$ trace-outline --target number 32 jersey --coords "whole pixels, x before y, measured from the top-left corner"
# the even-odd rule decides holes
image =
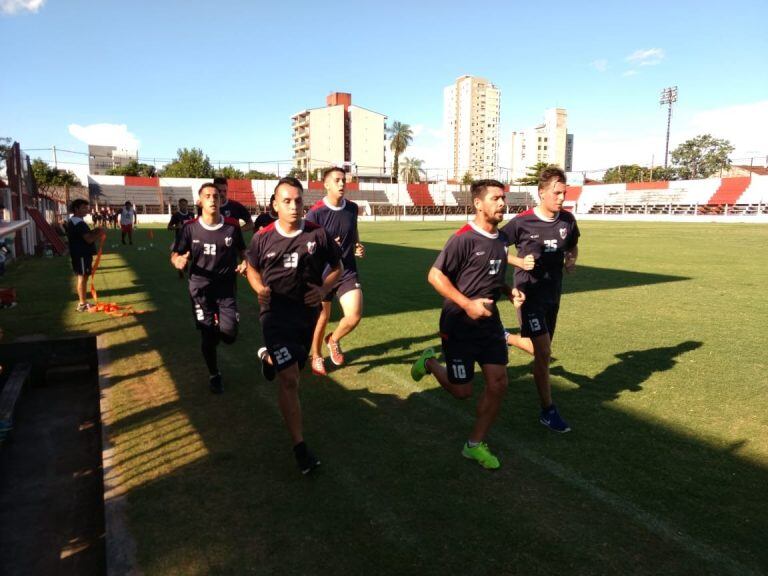
[[[179,254],[190,253],[190,280],[200,280],[215,281],[226,280],[230,281],[235,278],[239,254],[245,249],[245,245],[238,220],[222,217],[218,224],[209,227],[199,218],[187,221],[182,229],[174,247],[173,251]]]
[[[336,243],[329,240],[326,231],[318,225],[304,220],[297,231],[290,233],[283,231],[277,221],[261,229],[253,237],[246,254],[249,265],[260,271],[264,285],[271,289],[271,302],[262,306],[260,311],[262,315],[273,306],[284,304],[291,306],[304,306],[304,296],[310,283],[319,286],[323,284],[323,272],[327,266],[335,267],[339,264],[341,256],[340,249]]]

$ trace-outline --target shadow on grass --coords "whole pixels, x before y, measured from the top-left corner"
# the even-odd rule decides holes
[[[595,377],[574,374],[559,366],[554,373],[578,386],[556,392],[557,401],[575,429],[571,435],[553,435],[538,423],[537,399],[527,363],[509,366],[510,387],[502,413],[488,439],[505,464],[493,475],[458,455],[473,420],[475,402],[457,402],[427,379],[418,387],[408,378],[409,365],[432,336],[409,338],[406,334],[348,351],[351,370],[323,380],[303,374],[302,391],[307,437],[325,463],[315,477],[302,478],[294,467],[287,436],[277,409],[275,386],[259,381],[255,352],[260,343],[255,300],[244,282],[240,282],[241,337],[233,347],[220,349],[226,392],[221,397],[209,395],[185,284],[177,282],[165,256],[149,259],[141,252],[124,255],[159,312],[133,318],[149,335],[144,342],[132,341],[110,347],[113,362],[125,361],[152,345],[179,395],[152,406],[152,365],[126,369],[110,385],[124,390],[135,387],[138,374],[146,385],[131,392],[144,397],[124,415],[116,414],[111,434],[134,444],[126,481],[142,480],[128,492],[129,516],[145,574],[192,573],[511,574],[548,574],[568,568],[569,573],[686,574],[750,573],[768,568],[768,553],[763,544],[768,506],[762,496],[768,471],[734,454],[734,445],[722,449],[667,425],[623,412],[611,403],[624,391],[639,390],[652,373],[670,370],[680,356],[702,345],[688,340],[672,347],[629,351]],[[433,309],[436,330],[440,302],[424,279],[437,251],[367,244],[370,263],[363,266],[367,323],[380,315]],[[604,289],[682,280],[676,276],[629,274],[595,268],[591,281]],[[372,392],[366,379],[395,383],[413,391],[407,398]],[[657,528],[667,522],[690,538],[672,537]]]

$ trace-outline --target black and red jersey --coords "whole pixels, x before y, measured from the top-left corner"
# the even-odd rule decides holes
[[[283,303],[302,306],[309,284],[320,286],[323,282],[323,273],[328,266],[335,267],[339,264],[341,255],[338,245],[330,239],[325,230],[317,224],[304,220],[297,231],[291,233],[285,232],[277,221],[261,229],[253,237],[246,254],[249,265],[260,271],[264,285],[270,288],[272,303]],[[270,306],[266,305],[261,307],[262,314],[268,311]]]
[[[244,205],[234,200],[228,199],[226,203],[219,206],[219,210],[220,214],[227,218],[232,218],[236,220],[242,220],[247,223],[251,223],[252,221],[250,213]],[[198,217],[200,217],[202,213],[202,208],[198,205]]]
[[[175,230],[175,235],[177,239],[180,236],[182,228],[187,221],[194,219],[194,216],[192,212],[186,212],[178,211],[173,213],[169,222],[168,226]]]
[[[569,212],[562,210],[550,220],[541,216],[535,208],[519,214],[503,227],[502,231],[508,236],[510,245],[515,244],[517,251],[517,256],[522,258],[532,253],[535,259],[535,267],[528,272],[515,267],[515,286],[522,290],[528,299],[558,300],[562,289],[563,270],[565,253],[573,249],[578,243],[580,232],[574,216]]]
[[[470,299],[487,298],[497,301],[506,291],[505,275],[507,264],[507,253],[508,239],[502,231],[490,233],[483,230],[471,222],[460,229],[449,238],[432,267],[439,269],[463,295]],[[445,298],[441,320],[441,330],[455,326],[456,320],[466,326],[484,322],[471,320],[462,309],[451,300]],[[498,317],[497,310],[493,317]]]
[[[333,206],[324,199],[318,201],[309,211],[306,216],[306,220],[317,224],[324,228],[331,239],[338,242],[341,248],[341,254],[345,272],[356,272],[357,268],[354,253],[357,240],[358,204],[344,198],[340,207]]]
[[[174,252],[181,254],[190,253],[190,279],[201,279],[214,280],[234,279],[240,253],[246,248],[238,220],[221,216],[218,224],[211,226],[207,225],[199,218],[188,221],[184,226],[174,246]]]

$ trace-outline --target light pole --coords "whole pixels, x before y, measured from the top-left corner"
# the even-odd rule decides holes
[[[678,89],[677,85],[672,87],[669,87],[662,90],[660,100],[660,105],[668,104],[668,114],[664,164],[665,170],[668,168],[668,154],[670,130],[672,108],[672,104],[678,100]]]

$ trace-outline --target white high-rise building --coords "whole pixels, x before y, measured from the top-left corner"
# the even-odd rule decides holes
[[[466,75],[457,79],[455,83],[444,88],[444,126],[452,142],[451,151],[453,156],[447,161],[452,179],[460,181],[468,171],[474,179],[498,177],[498,156],[500,109],[500,90],[486,79]]]
[[[511,166],[513,179],[518,179],[524,177],[529,169],[540,162],[556,165],[566,171],[571,171],[573,154],[573,135],[567,132],[567,110],[560,108],[546,109],[543,123],[527,129],[512,133],[512,140],[511,145],[512,153]]]

